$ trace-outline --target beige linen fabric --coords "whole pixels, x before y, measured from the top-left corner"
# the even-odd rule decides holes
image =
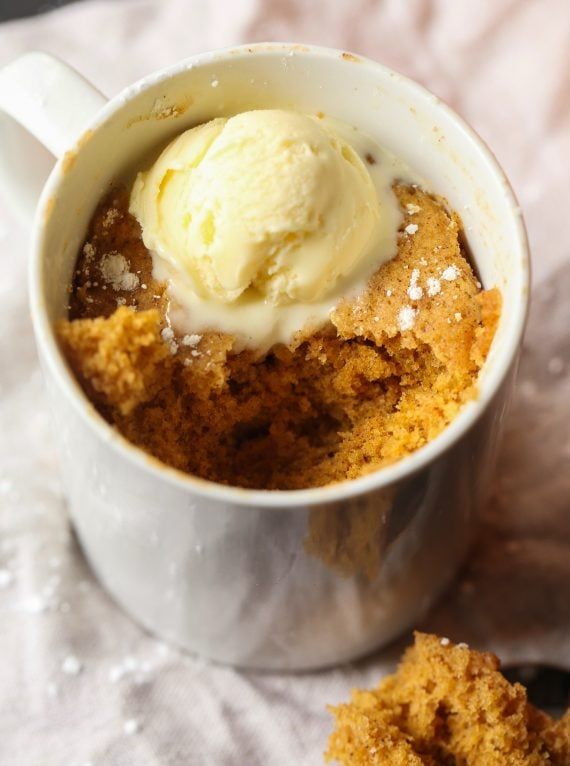
[[[0,25],[0,66],[28,49],[44,49],[70,62],[109,95],[150,71],[198,51],[246,41],[293,40],[347,48],[375,58],[423,82],[462,113],[490,143],[513,182],[526,215],[534,257],[534,301],[517,390],[491,501],[487,507],[480,541],[460,578],[422,626],[500,652],[504,658],[570,663],[569,613],[570,545],[570,7],[567,0],[383,0],[191,0],[91,0],[33,19]],[[330,723],[324,704],[345,699],[353,685],[372,685],[389,669],[400,645],[352,666],[298,676],[241,673],[182,654],[149,637],[120,612],[89,574],[69,528],[29,318],[25,282],[27,231],[10,216],[8,199],[0,202],[0,762],[4,766],[174,766],[196,764],[267,766],[320,763]]]

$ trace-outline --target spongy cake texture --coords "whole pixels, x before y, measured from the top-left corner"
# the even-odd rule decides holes
[[[128,214],[126,192],[112,193],[96,213],[78,263],[71,295],[69,320],[60,321],[58,333],[68,359],[84,389],[104,417],[128,439],[168,465],[216,482],[251,488],[292,489],[319,486],[354,478],[406,456],[439,434],[467,401],[477,395],[476,378],[489,350],[501,308],[498,289],[482,290],[461,246],[461,221],[438,199],[415,187],[400,185],[394,188],[404,214],[396,258],[379,268],[360,297],[343,300],[320,331],[298,335],[289,346],[278,345],[262,357],[252,349],[233,353],[233,338],[212,331],[196,337],[176,333],[167,324],[168,297],[164,285],[153,280],[151,256],[143,245],[137,222]]]
[[[336,728],[330,738],[327,758],[345,766],[568,766],[570,762],[570,711],[558,722],[529,704],[525,689],[519,684],[511,685],[500,672],[500,663],[495,655],[471,650],[464,644],[453,645],[449,640],[416,632],[415,645],[407,650],[396,673],[384,679],[376,689],[370,691],[354,690],[350,703],[329,708],[336,720]]]

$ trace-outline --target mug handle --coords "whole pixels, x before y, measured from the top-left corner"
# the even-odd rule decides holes
[[[104,105],[107,99],[72,68],[50,55],[42,52],[30,52],[20,57],[0,70],[0,190],[4,199],[25,222],[30,222],[42,188],[56,159],[61,157],[77,140],[85,126]]]

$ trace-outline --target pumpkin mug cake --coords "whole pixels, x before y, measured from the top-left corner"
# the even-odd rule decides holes
[[[65,64],[39,52],[24,56],[0,72],[0,90],[9,85],[3,106],[59,158],[42,192],[31,234],[30,308],[55,426],[64,492],[78,540],[98,580],[131,616],[161,638],[208,658],[243,667],[285,670],[318,668],[350,660],[386,643],[414,622],[450,581],[467,548],[490,475],[510,396],[528,303],[528,246],[517,202],[496,159],[464,121],[418,83],[354,53],[291,43],[257,43],[198,54],[148,75],[108,100]],[[43,168],[18,130],[1,149],[10,183],[31,199]]]
[[[353,690],[351,702],[328,708],[335,718],[336,726],[330,737],[326,758],[343,766],[535,766],[567,766],[570,762],[570,709],[557,721],[528,702],[525,688],[518,683],[510,684],[500,671],[500,663],[496,655],[471,650],[466,643],[453,644],[447,637],[416,633],[414,645],[407,649],[396,672],[382,680],[376,689],[368,690]]]
[[[67,358],[83,388],[102,416],[137,446],[174,468],[215,482],[254,489],[288,490],[320,486],[355,478],[401,459],[437,436],[477,392],[477,376],[491,345],[502,302],[497,288],[483,289],[469,260],[459,216],[409,168],[356,129],[326,117],[282,110],[258,110],[206,122],[179,135],[134,179],[122,179],[99,204],[78,257],[70,297],[68,319],[59,322],[58,335]]]

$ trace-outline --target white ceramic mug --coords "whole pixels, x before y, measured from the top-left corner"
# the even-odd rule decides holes
[[[349,660],[387,642],[412,623],[451,579],[467,547],[478,508],[486,492],[521,341],[528,302],[528,248],[520,211],[506,179],[487,147],[461,119],[424,88],[374,62],[341,51],[287,44],[260,44],[198,55],[147,77],[108,101],[68,67],[43,53],[29,53],[0,72],[0,176],[11,198],[30,209],[51,158],[30,133],[58,158],[39,198],[32,230],[31,306],[38,347],[51,402],[71,516],[85,554],[101,582],[122,606],[152,632],[209,658],[248,667],[290,669],[312,668]],[[65,315],[71,274],[94,207],[115,179],[182,130],[213,117],[261,107],[277,107],[325,113],[357,126],[402,158],[462,215],[472,253],[485,286],[498,285],[503,297],[503,312],[490,354],[480,376],[480,392],[441,435],[409,457],[356,480],[322,488],[284,492],[252,491],[213,484],[165,467],[126,441],[95,412],[68,368],[54,335],[54,321]]]

